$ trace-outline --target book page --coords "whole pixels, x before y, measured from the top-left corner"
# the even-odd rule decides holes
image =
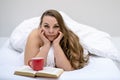
[[[44,69],[40,71],[37,71],[37,73],[44,73],[53,74],[57,74],[55,75],[62,73],[63,71],[63,69],[50,67],[44,67]]]
[[[33,70],[28,66],[23,66],[19,68],[15,71],[20,72],[25,72],[35,74],[37,72]]]

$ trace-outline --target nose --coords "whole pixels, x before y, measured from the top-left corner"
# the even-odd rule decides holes
[[[53,33],[54,31],[51,27],[49,30],[49,33]]]

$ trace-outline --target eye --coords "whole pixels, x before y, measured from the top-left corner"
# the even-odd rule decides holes
[[[54,28],[59,28],[59,26],[54,26]]]
[[[49,28],[49,25],[44,25],[45,28]]]

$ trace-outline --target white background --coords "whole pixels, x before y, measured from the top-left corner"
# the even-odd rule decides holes
[[[23,20],[34,17],[38,16],[42,16],[41,15],[45,10],[50,9],[55,9],[60,10],[64,12],[70,16],[73,19],[80,23],[89,25],[98,29],[104,31],[108,33],[112,36],[120,36],[120,0],[0,0],[0,37],[6,36],[4,37],[9,37],[15,27],[20,24]]]

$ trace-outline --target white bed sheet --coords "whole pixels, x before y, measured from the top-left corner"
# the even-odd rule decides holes
[[[1,70],[0,75],[0,80],[120,80],[120,71],[117,67],[112,60],[105,58],[94,56],[90,56],[90,60],[88,66],[85,67],[81,69],[73,71],[67,72],[65,71],[58,79],[48,78],[42,78],[38,77],[36,78],[26,77],[22,76],[14,75],[14,71],[18,66],[23,65],[23,59],[21,54],[15,51],[11,48],[10,49],[9,42],[8,40],[0,50],[0,72]]]

